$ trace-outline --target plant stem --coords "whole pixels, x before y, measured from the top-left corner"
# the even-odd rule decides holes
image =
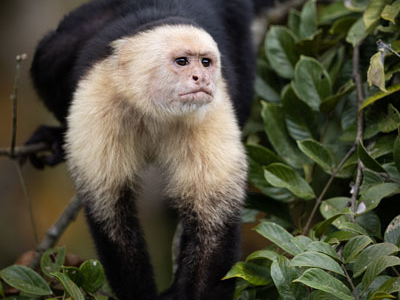
[[[23,55],[17,55],[16,58],[16,70],[14,80],[13,88],[13,92],[11,96],[12,104],[13,102],[12,119],[12,125],[11,142],[10,155],[13,159],[14,157],[14,151],[16,142],[17,122],[17,100],[19,87],[20,71],[22,63],[22,61],[26,59],[27,55],[25,54],[21,54]]]
[[[7,156],[11,158],[16,158],[19,157],[24,156],[28,154],[35,153],[47,150],[49,150],[49,146],[47,144],[43,143],[37,143],[39,144],[35,144],[20,146],[16,146],[14,149],[13,153],[13,157],[12,157],[11,152],[11,148],[0,148],[0,156]]]
[[[347,160],[353,153],[356,149],[356,145],[353,145],[346,154],[340,162],[337,167],[332,173],[332,174],[324,188],[320,195],[316,201],[316,202],[305,226],[303,230],[303,235],[307,235],[310,228],[311,222],[313,219],[320,204],[321,204],[322,200],[330,186],[337,173],[340,171],[344,164]]]
[[[52,227],[48,229],[45,236],[41,242],[37,247],[35,251],[35,256],[32,261],[30,265],[31,268],[35,269],[39,266],[41,255],[48,249],[52,248],[57,242],[68,226],[77,216],[81,208],[80,200],[75,196],[70,202],[66,209],[64,210],[62,214]]]
[[[357,93],[357,113],[358,111],[357,120],[357,134],[355,143],[356,147],[363,138],[363,112],[360,108],[364,100],[364,96],[362,82],[359,68],[360,52],[360,48],[362,41],[354,47],[353,54],[353,79],[355,82]],[[355,183],[353,187],[353,191],[350,202],[352,212],[356,212],[356,204],[357,198],[361,183],[363,165],[359,158],[357,161],[357,173]],[[354,217],[352,214],[350,217],[352,221],[354,221]]]

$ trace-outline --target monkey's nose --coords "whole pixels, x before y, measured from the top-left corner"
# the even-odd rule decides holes
[[[199,79],[199,77],[195,75],[193,75],[192,78],[194,81],[198,81]]]

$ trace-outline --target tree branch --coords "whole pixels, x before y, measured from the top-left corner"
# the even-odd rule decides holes
[[[45,236],[41,242],[37,247],[35,251],[35,255],[30,265],[30,267],[34,269],[38,268],[40,261],[41,255],[48,249],[54,247],[59,239],[71,222],[75,220],[81,208],[80,200],[75,196],[52,227],[48,229]]]
[[[39,144],[35,144],[20,146],[16,146],[12,154],[11,148],[0,148],[0,156],[7,156],[10,158],[15,158],[22,157],[26,155],[35,153],[43,151],[50,150],[49,146],[45,143],[37,143]]]
[[[357,118],[357,134],[355,142],[356,148],[359,143],[363,138],[363,112],[360,108],[364,100],[364,96],[362,82],[359,67],[360,51],[360,47],[363,41],[361,41],[354,47],[353,54],[353,78],[355,82],[356,86],[357,94],[357,109],[358,113]],[[357,198],[361,183],[363,165],[359,158],[357,164],[357,172],[356,179],[354,185],[352,189],[352,196],[350,201],[351,209],[354,213],[356,210],[356,204]],[[351,218],[354,222],[354,217],[352,214]]]

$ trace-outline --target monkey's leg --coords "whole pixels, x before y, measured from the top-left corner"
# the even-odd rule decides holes
[[[113,206],[112,218],[106,221],[96,218],[96,212],[93,211],[90,205],[85,205],[85,211],[92,235],[94,239],[99,257],[105,269],[105,273],[113,291],[119,300],[153,300],[156,295],[156,287],[154,281],[152,268],[146,248],[143,233],[140,227],[133,200],[134,194],[131,189],[127,188],[121,191],[118,199]],[[90,203],[90,201],[85,201],[85,203]]]
[[[183,222],[184,230],[181,240],[181,246],[177,269],[174,282],[170,289],[160,296],[160,300],[232,300],[235,284],[235,280],[221,280],[226,274],[239,257],[240,249],[240,221],[235,217],[214,231],[204,228],[201,220],[197,220],[191,216],[187,216]]]

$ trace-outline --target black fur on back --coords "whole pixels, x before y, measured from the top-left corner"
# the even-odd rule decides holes
[[[65,120],[72,97],[78,83],[84,74],[92,67],[95,62],[103,59],[111,53],[110,42],[123,37],[133,35],[139,31],[163,24],[191,24],[205,29],[216,40],[222,56],[222,68],[223,74],[228,84],[228,89],[236,110],[240,125],[247,119],[250,109],[255,63],[251,40],[250,25],[253,18],[253,2],[249,0],[99,0],[93,0],[73,11],[63,19],[56,30],[50,32],[42,39],[37,48],[32,65],[31,72],[35,87],[48,108],[52,111],[60,122],[65,126]]]

